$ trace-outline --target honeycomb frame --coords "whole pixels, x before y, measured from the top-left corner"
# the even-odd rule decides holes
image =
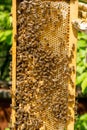
[[[74,130],[74,115],[75,99],[75,85],[76,69],[76,48],[77,34],[76,30],[73,28],[71,23],[73,19],[77,18],[78,16],[78,1],[76,0],[70,0],[69,7],[70,11],[68,15],[69,16],[68,23],[69,30],[67,38],[68,40],[67,39],[68,44],[67,49],[68,47],[68,51],[67,56],[66,54],[68,60],[72,59],[70,63],[69,61],[69,67],[68,65],[69,71],[69,73],[67,74],[70,78],[70,80],[68,82],[68,104],[67,113],[68,117],[67,117],[68,119],[66,125],[66,129],[69,130]],[[17,62],[16,57],[17,59],[17,38],[16,40],[17,34],[17,17],[16,13],[18,5],[19,2],[20,4],[20,0],[17,4],[17,1],[15,0],[13,0],[13,38],[12,55],[12,94],[13,92],[12,101],[12,107],[13,105],[12,114],[12,126],[14,130],[17,129],[14,126],[14,125],[16,121],[16,116],[15,118],[16,113],[16,109],[15,108],[16,104],[15,99],[16,88],[17,80],[16,82],[17,76],[17,68],[16,66]],[[42,34],[41,33],[41,38],[43,45],[44,43],[43,39],[44,40],[50,39],[50,38],[49,38],[51,34],[49,31],[49,34],[47,38],[46,37],[47,35],[44,36],[44,39]],[[50,129],[54,130],[51,125],[50,123],[50,125],[47,129],[44,125],[41,129],[40,127],[40,130],[50,130]],[[54,3],[59,2],[57,3],[61,2],[60,3],[64,2],[67,3],[67,0],[63,0],[60,2],[60,0],[59,0],[55,2],[53,1],[54,6],[53,4],[53,6],[56,7],[55,4]],[[60,122],[60,126],[57,128],[55,130],[63,130],[61,123]],[[56,41],[55,39],[55,42],[59,40],[61,40],[60,35]],[[54,48],[54,52],[55,52],[55,48],[57,48],[57,47],[53,45],[52,47]],[[56,29],[52,29],[53,33],[55,30]],[[50,43],[53,40],[51,39]],[[22,128],[18,129],[21,130],[22,130]],[[55,25],[56,27],[56,23],[54,23]],[[63,47],[63,44],[61,41],[62,45]],[[60,50],[56,50],[56,52],[58,51]],[[48,28],[47,32],[49,30]],[[55,36],[51,37],[53,38]],[[58,4],[61,5],[63,4]],[[60,17],[59,15],[58,18]],[[47,34],[46,31],[45,33]],[[61,52],[60,54],[62,54]],[[40,83],[42,83],[41,81]],[[70,112],[71,110],[71,114]],[[55,12],[55,9],[54,10]],[[50,25],[49,26],[50,28]],[[65,37],[65,34],[64,35]],[[58,44],[57,45],[58,47]],[[48,124],[49,126],[49,123]]]

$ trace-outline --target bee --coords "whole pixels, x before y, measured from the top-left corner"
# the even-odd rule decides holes
[[[69,96],[71,99],[75,98],[75,96],[70,94],[69,92]]]
[[[75,49],[75,44],[73,43],[72,48],[73,52]]]
[[[60,6],[63,6],[59,3],[57,8],[59,11],[62,7]]]
[[[15,33],[14,38],[17,42],[18,35],[16,34]]]
[[[75,75],[75,66],[72,66],[72,70]]]

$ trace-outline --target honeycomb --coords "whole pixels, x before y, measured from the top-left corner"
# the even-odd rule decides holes
[[[16,121],[14,124],[14,128],[17,130],[63,130],[67,128],[67,124],[68,120],[72,120],[70,116],[71,112],[68,109],[68,102],[73,103],[73,99],[69,100],[69,96],[74,96],[70,94],[68,89],[69,81],[73,88],[74,84],[71,77],[71,73],[75,73],[75,69],[73,65],[70,69],[69,65],[74,57],[73,50],[75,49],[75,45],[73,44],[70,55],[69,52],[69,33],[70,11],[70,1],[68,0],[55,1],[35,0],[23,0],[18,3],[17,10],[17,36],[16,38],[17,42],[16,49],[17,47],[16,59],[17,64],[16,67],[16,85],[15,100],[15,104],[14,109],[16,113],[15,115]]]

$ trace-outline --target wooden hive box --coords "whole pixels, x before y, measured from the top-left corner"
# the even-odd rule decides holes
[[[13,0],[13,35],[12,58],[12,93],[13,91],[12,102],[13,107],[12,114],[12,129],[15,130],[65,130],[63,129],[70,130],[74,130],[74,119],[75,97],[75,89],[76,67],[76,48],[77,34],[76,30],[72,26],[72,20],[78,17],[78,0],[52,0],[48,1],[42,0]]]

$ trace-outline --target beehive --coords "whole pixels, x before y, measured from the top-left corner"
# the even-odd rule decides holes
[[[20,1],[13,0],[13,32],[12,63],[12,93],[13,91],[12,102],[13,107],[12,114],[12,129],[15,130],[65,130],[63,129],[70,130],[74,130],[74,124],[75,90],[75,86],[76,64],[76,42],[77,36],[76,32],[72,26],[71,20],[77,18],[78,10],[78,4],[77,0],[49,0],[51,1],[45,0],[18,0]]]

